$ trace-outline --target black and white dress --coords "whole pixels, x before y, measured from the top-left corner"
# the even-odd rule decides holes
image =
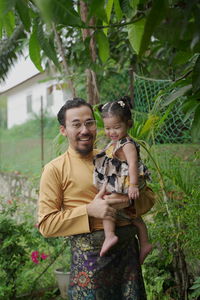
[[[148,169],[142,161],[140,155],[140,145],[128,136],[123,138],[115,143],[112,142],[107,145],[105,149],[96,155],[94,159],[94,167],[93,181],[97,188],[101,189],[102,185],[106,182],[106,188],[107,192],[112,193],[122,193],[127,194],[129,185],[129,178],[128,163],[117,158],[116,153],[119,149],[123,148],[127,143],[132,143],[136,148],[137,153],[138,157],[138,180],[140,193],[140,197],[135,202],[136,215],[140,215],[146,213],[153,206],[154,202],[154,195],[152,191],[146,184],[146,180],[150,180],[150,173]]]

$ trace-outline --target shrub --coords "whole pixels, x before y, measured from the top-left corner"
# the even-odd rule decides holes
[[[19,210],[19,204],[15,201],[10,200],[6,203],[0,201],[0,241],[1,245],[0,266],[0,299],[5,300],[14,299],[24,294],[30,294],[34,291],[43,288],[55,285],[55,280],[53,272],[53,268],[60,265],[61,261],[65,262],[64,258],[69,255],[69,250],[68,245],[63,238],[56,238],[46,239],[42,237],[34,223],[34,219],[28,213],[24,211],[22,222],[16,217],[19,212],[22,213],[22,210]],[[68,262],[68,257],[66,260],[66,265]]]

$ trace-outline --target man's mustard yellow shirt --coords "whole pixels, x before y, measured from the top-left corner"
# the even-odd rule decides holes
[[[103,229],[102,220],[88,217],[86,206],[88,204],[93,200],[98,191],[93,184],[93,171],[94,167],[93,162],[93,156],[97,154],[97,150],[95,150],[87,156],[83,157],[70,147],[65,153],[50,162],[45,166],[41,177],[40,186],[38,213],[39,217],[39,229],[42,234],[47,237],[62,236],[66,236],[83,233],[87,233],[96,230]]]

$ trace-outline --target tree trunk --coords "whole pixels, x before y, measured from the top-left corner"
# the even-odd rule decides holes
[[[177,285],[179,297],[179,300],[188,300],[188,292],[189,280],[186,262],[185,260],[185,256],[182,250],[178,244],[176,241],[175,246],[173,262],[173,265],[175,277],[175,280]]]
[[[57,31],[54,23],[52,23],[52,27],[54,32],[57,45],[59,53],[62,59],[62,63],[64,71],[64,74],[65,72],[66,76],[69,76],[67,80],[67,81],[69,85],[69,89],[71,90],[72,94],[73,97],[77,96],[76,95],[75,89],[73,83],[73,82],[70,77],[71,73],[67,64],[67,62],[64,54],[64,50],[62,45],[62,41],[60,36]]]
[[[87,80],[86,84],[87,88],[87,99],[89,103],[93,105],[99,103],[99,94],[97,84],[97,80],[96,73],[91,69],[86,69],[86,76]],[[90,29],[82,29],[82,33],[83,39],[84,40],[88,37],[90,37],[90,44],[89,46],[91,58],[94,63],[96,60],[96,51],[95,42],[93,34],[93,31]],[[88,8],[86,3],[82,1],[80,1],[80,9],[81,17],[82,21],[86,23],[87,19],[88,12]],[[94,25],[94,18],[92,18],[89,23],[89,25]]]

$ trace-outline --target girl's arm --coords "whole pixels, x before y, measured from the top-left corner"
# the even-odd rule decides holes
[[[127,162],[129,167],[129,170],[130,184],[133,184],[138,185],[138,157],[136,148],[132,143],[128,143],[124,145],[123,150]]]
[[[123,150],[127,163],[128,163],[129,175],[130,180],[129,185],[129,193],[128,193],[130,198],[136,199],[139,197],[138,180],[138,157],[136,148],[133,143],[128,143],[124,145]]]

